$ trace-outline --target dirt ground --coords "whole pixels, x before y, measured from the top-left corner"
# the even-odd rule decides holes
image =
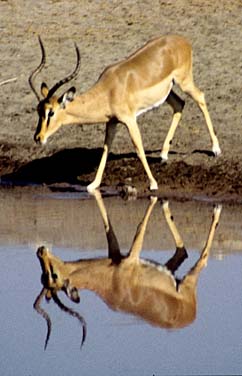
[[[70,72],[75,64],[74,42],[78,43],[81,53],[82,65],[80,73],[73,84],[80,93],[92,85],[106,66],[128,55],[152,37],[169,33],[177,33],[185,36],[192,42],[194,53],[194,76],[197,86],[205,92],[209,109],[223,154],[217,158],[210,155],[211,145],[204,119],[196,104],[186,95],[175,89],[186,101],[182,121],[175,135],[168,164],[160,164],[159,153],[171,121],[172,112],[167,104],[138,118],[145,148],[152,171],[159,184],[159,194],[188,195],[202,195],[222,199],[242,200],[242,109],[241,100],[242,78],[242,0],[190,0],[144,1],[54,0],[45,1],[25,0],[0,0],[0,28],[1,32],[0,55],[0,83],[12,78],[17,80],[0,85],[1,98],[0,103],[1,122],[0,129],[0,174],[2,184],[24,184],[31,183],[60,184],[76,184],[78,174],[80,184],[85,186],[93,179],[100,157],[104,136],[103,124],[95,125],[71,126],[61,129],[50,138],[45,148],[34,144],[33,135],[37,124],[36,99],[28,84],[28,75],[40,62],[40,52],[37,36],[41,34],[47,53],[47,67],[37,79],[38,88],[43,80],[50,86]],[[148,180],[139,161],[135,155],[126,128],[120,125],[107,166],[102,185],[115,187],[123,183],[133,184],[142,194],[148,192]]]

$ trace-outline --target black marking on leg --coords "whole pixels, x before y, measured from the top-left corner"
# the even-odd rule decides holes
[[[173,109],[174,113],[182,113],[183,109],[185,105],[185,101],[178,96],[173,90],[171,90],[166,100],[166,101]]]

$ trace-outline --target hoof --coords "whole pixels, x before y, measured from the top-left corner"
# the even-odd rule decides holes
[[[163,164],[165,164],[167,162],[168,158],[168,154],[164,153],[161,153],[160,156],[162,165]]]
[[[156,181],[155,181],[151,183],[150,187],[150,191],[153,191],[158,190],[158,185]]]
[[[213,153],[215,157],[219,156],[221,154],[221,150],[219,146],[220,145],[217,145],[213,147],[212,150]]]
[[[99,188],[100,187],[95,184],[92,183],[87,186],[87,190],[89,193],[93,193],[95,190]]]

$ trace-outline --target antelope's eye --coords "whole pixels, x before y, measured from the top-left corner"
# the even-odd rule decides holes
[[[50,109],[48,113],[48,117],[52,117],[54,114],[53,110]]]
[[[58,278],[58,275],[56,273],[52,273],[52,277],[54,281],[55,283]]]

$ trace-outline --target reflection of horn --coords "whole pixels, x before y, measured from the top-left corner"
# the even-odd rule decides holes
[[[78,319],[82,326],[82,339],[80,348],[82,348],[86,338],[87,329],[87,325],[85,320],[79,313],[68,307],[63,304],[56,293],[53,293],[52,296],[53,299],[60,309],[74,317],[75,317]]]
[[[49,316],[45,310],[40,306],[41,301],[48,291],[46,288],[43,288],[40,293],[37,297],[33,305],[34,308],[37,312],[39,314],[46,320],[47,326],[47,332],[44,349],[46,350],[50,336],[51,332],[51,321]]]

